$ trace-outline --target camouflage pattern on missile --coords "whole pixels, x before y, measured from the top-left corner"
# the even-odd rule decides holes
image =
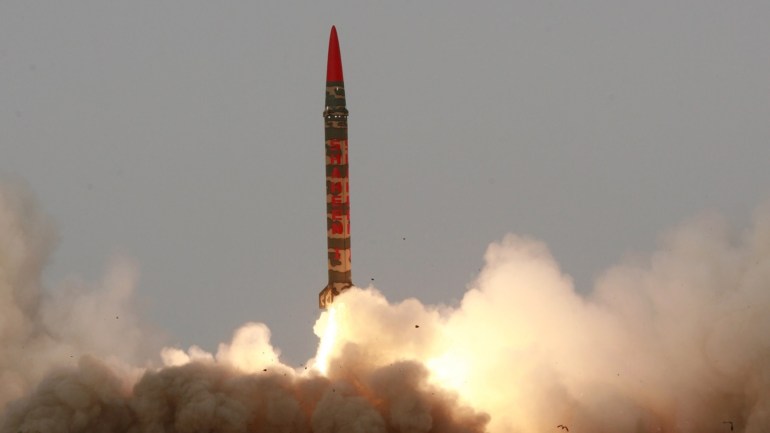
[[[334,297],[352,286],[351,272],[350,225],[350,211],[348,165],[348,148],[347,125],[348,112],[346,106],[342,67],[336,28],[332,26],[328,54],[326,92],[324,116],[325,132],[327,227],[328,263],[328,285],[319,293],[319,307],[323,309],[332,304]]]

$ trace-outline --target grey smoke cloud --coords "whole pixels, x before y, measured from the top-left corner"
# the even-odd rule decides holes
[[[149,432],[190,432],[211,431],[234,432],[257,431],[306,432],[483,432],[487,417],[459,404],[455,394],[427,384],[428,371],[415,361],[369,370],[350,364],[345,377],[323,377],[313,373],[300,376],[279,367],[275,372],[269,367],[262,372],[248,374],[231,366],[197,361],[180,366],[147,371],[135,385],[129,386],[109,367],[92,357],[83,357],[77,367],[51,373],[38,387],[32,395],[9,405],[2,432],[134,431]]]
[[[38,208],[30,193],[21,182],[0,186],[0,346],[0,406],[29,392],[48,373],[54,368],[74,365],[80,357],[86,354],[99,357],[115,368],[130,376],[132,371],[147,360],[159,341],[138,319],[134,306],[133,289],[138,275],[136,267],[129,259],[116,258],[109,267],[102,281],[89,283],[72,279],[51,290],[43,290],[41,279],[44,267],[56,242],[56,237],[52,222]]]

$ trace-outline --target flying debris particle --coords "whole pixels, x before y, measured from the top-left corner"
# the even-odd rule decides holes
[[[420,326],[419,325],[415,325],[415,328],[419,328]]]
[[[569,431],[569,428],[566,426],[561,424],[556,427],[559,428],[563,430]]]
[[[119,316],[116,316],[115,318],[116,320],[119,319]]]
[[[262,370],[264,371],[262,372],[267,372],[267,368],[266,368]]]
[[[406,238],[404,237],[402,237],[402,240],[406,240]]]

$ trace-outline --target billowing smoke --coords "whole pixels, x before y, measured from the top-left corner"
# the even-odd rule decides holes
[[[648,258],[632,260],[607,271],[599,280],[593,292],[584,297],[576,293],[570,278],[562,273],[543,242],[511,235],[487,248],[485,268],[456,308],[438,308],[424,305],[413,299],[392,306],[374,289],[353,291],[343,295],[336,350],[341,365],[349,356],[364,357],[373,364],[384,364],[402,359],[419,359],[433,371],[435,381],[458,391],[463,401],[491,415],[489,430],[495,433],[560,431],[559,424],[574,432],[715,432],[726,431],[765,432],[770,425],[770,208],[757,212],[752,229],[734,234],[720,217],[706,217],[688,222],[662,237],[659,250]]]
[[[605,272],[589,295],[577,294],[570,278],[562,273],[543,242],[511,235],[488,247],[485,267],[457,306],[427,306],[414,299],[391,305],[375,288],[348,290],[317,322],[315,332],[322,337],[322,350],[307,370],[283,366],[265,324],[247,324],[213,355],[195,347],[185,351],[168,347],[161,352],[164,368],[144,364],[143,332],[131,310],[132,267],[118,264],[99,285],[71,284],[42,294],[39,275],[52,241],[49,224],[20,193],[0,191],[0,404],[6,404],[1,432],[232,432],[565,432],[764,432],[770,424],[770,208],[758,211],[751,229],[737,233],[716,216],[693,220],[663,235],[658,251],[645,258],[634,258]],[[88,315],[110,326],[94,326],[82,318]]]
[[[0,409],[10,400],[19,398],[30,391],[53,368],[75,364],[82,355],[88,354],[102,358],[105,362],[127,374],[132,370],[131,366],[146,358],[146,344],[155,339],[143,332],[134,312],[132,295],[136,274],[134,265],[126,259],[116,259],[107,272],[102,282],[93,284],[72,280],[49,292],[43,291],[41,287],[42,272],[56,241],[51,222],[38,209],[24,185],[19,183],[0,187]]]
[[[237,330],[231,343],[221,345],[215,355],[194,347],[186,351],[167,347],[160,353],[165,367],[157,368],[147,364],[146,343],[152,334],[143,330],[131,308],[136,271],[126,260],[115,263],[101,284],[91,285],[72,281],[49,292],[41,290],[41,274],[54,240],[52,226],[38,210],[23,187],[0,188],[0,403],[2,409],[0,433],[88,432],[325,432],[423,432],[482,433],[489,417],[460,403],[457,394],[429,382],[429,371],[416,360],[404,360],[388,365],[372,365],[350,358],[345,370],[324,377],[313,368],[296,370],[280,363],[278,352],[270,344],[270,332],[264,324],[250,323]]]

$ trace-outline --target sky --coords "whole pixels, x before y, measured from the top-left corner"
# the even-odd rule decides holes
[[[706,213],[718,213],[741,226],[770,195],[770,50],[770,5],[766,2],[573,1],[471,2],[185,2],[164,0],[128,2],[1,2],[0,7],[0,179],[25,183],[57,229],[57,246],[45,271],[46,290],[53,292],[71,280],[98,281],[117,258],[133,261],[141,274],[134,290],[141,312],[168,344],[212,350],[244,322],[265,322],[286,362],[300,364],[313,355],[318,341],[311,329],[318,316],[317,294],[326,284],[325,195],[322,115],[328,38],[331,24],[338,27],[345,78],[349,118],[353,279],[358,286],[374,285],[392,302],[414,297],[428,304],[455,305],[478,272],[488,245],[511,233],[542,239],[581,293],[588,293],[605,268],[653,248],[662,233],[683,220]]]

